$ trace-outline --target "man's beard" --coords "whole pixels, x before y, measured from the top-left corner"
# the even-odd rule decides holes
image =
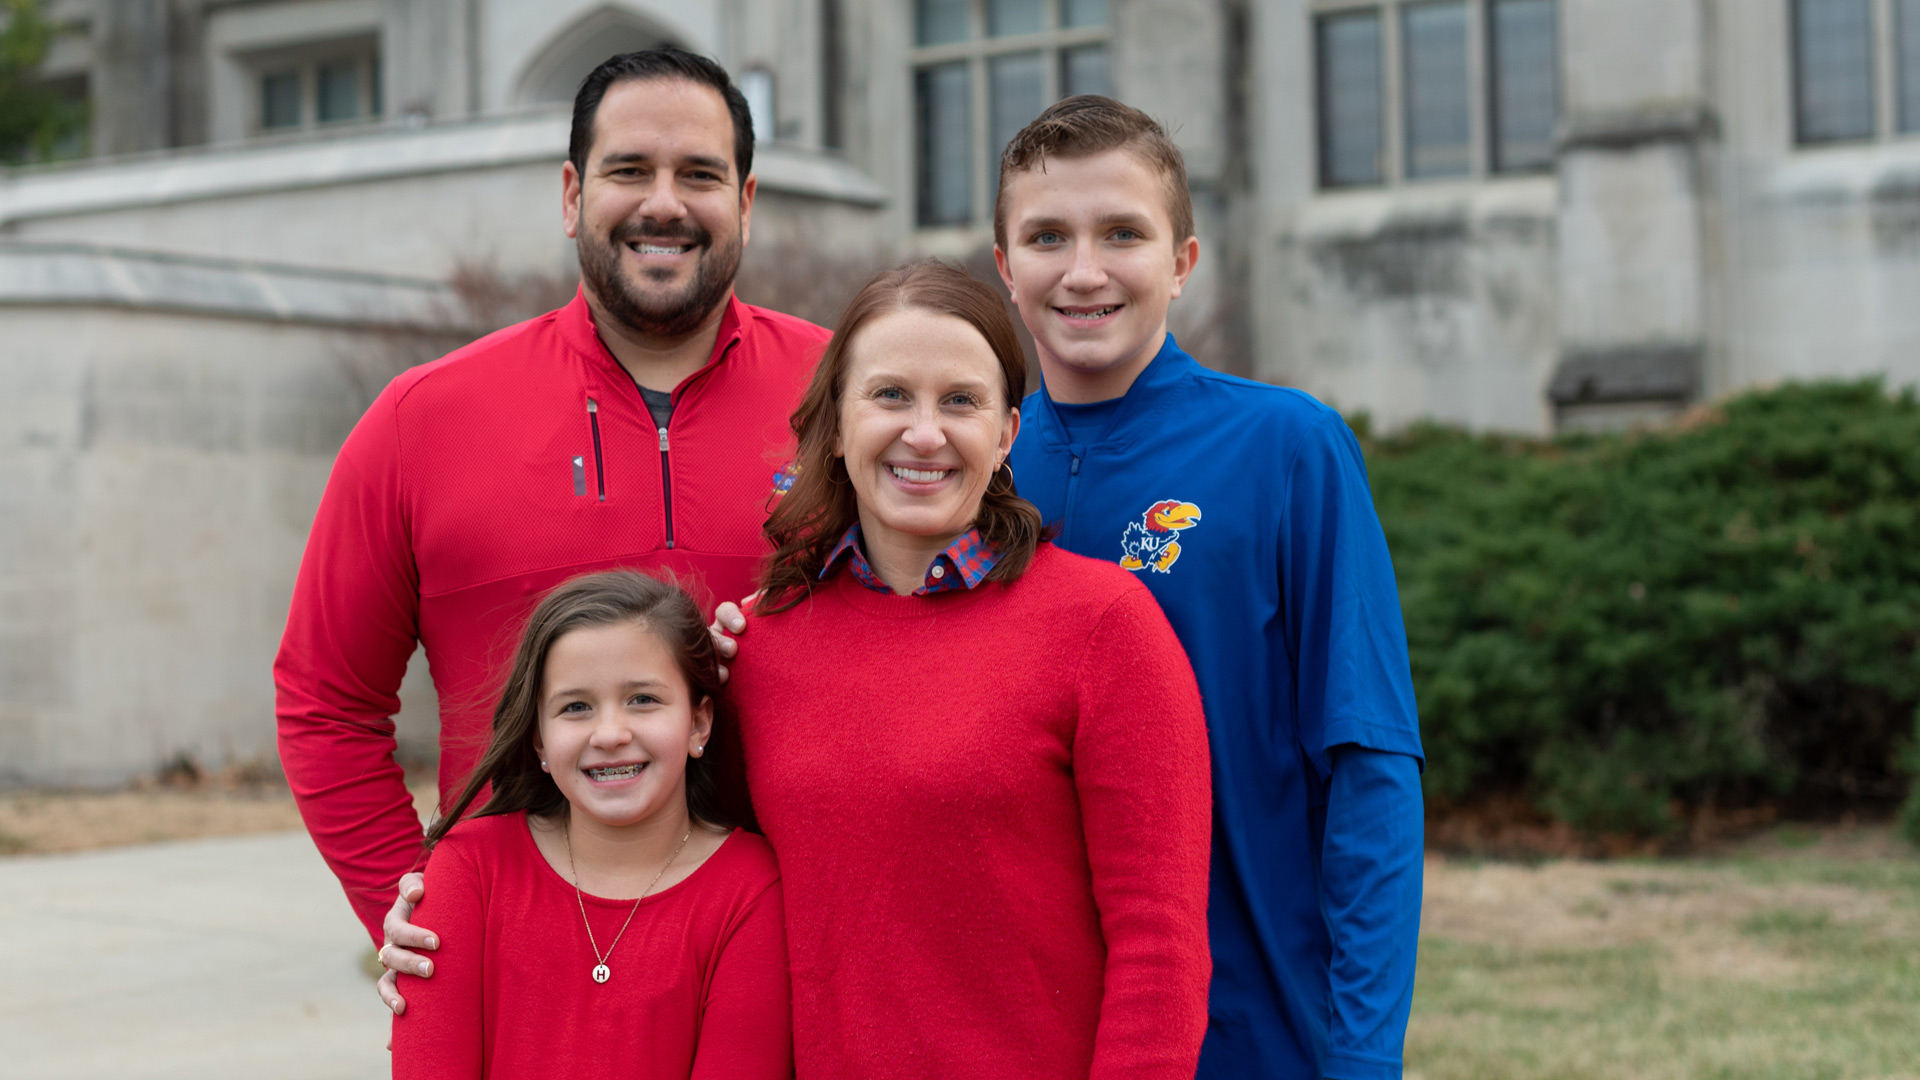
[[[738,233],[716,246],[711,234],[697,223],[686,221],[666,225],[645,221],[620,225],[605,242],[582,229],[577,247],[582,276],[610,316],[630,330],[645,336],[671,338],[684,336],[698,329],[729,293],[738,270],[742,247]],[[699,254],[692,279],[677,292],[665,295],[643,291],[622,269],[621,254],[628,242],[678,243],[691,245]],[[660,280],[671,275],[656,271],[641,271],[649,277],[662,273]]]

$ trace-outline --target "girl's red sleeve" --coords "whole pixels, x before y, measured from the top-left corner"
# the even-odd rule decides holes
[[[1187,656],[1148,589],[1134,584],[1105,611],[1087,642],[1078,677],[1079,717],[1072,757],[1095,899],[1108,952],[1104,993],[1091,1073],[1095,1080],[1187,1080],[1193,1076],[1206,1026],[1210,959],[1206,916],[1211,835],[1210,761],[1202,703]]]
[[[439,941],[432,977],[424,979],[404,974],[398,975],[398,990],[408,1003],[405,1013],[392,1019],[392,1074],[395,1080],[478,1080],[482,1075],[485,910],[479,874],[456,837],[448,837],[437,846],[425,870],[425,895],[414,914],[416,922],[433,927]]]
[[[721,948],[707,992],[691,1080],[787,1080],[793,1073],[791,990],[781,886],[777,879],[748,904]]]

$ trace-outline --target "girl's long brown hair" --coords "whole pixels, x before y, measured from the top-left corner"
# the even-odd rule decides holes
[[[770,513],[763,531],[775,548],[761,566],[756,610],[767,614],[789,609],[806,597],[838,541],[858,518],[855,494],[842,459],[831,452],[839,436],[840,402],[852,344],[867,322],[907,307],[958,317],[973,326],[987,342],[1001,365],[1007,408],[1017,408],[1025,394],[1026,359],[1002,299],[993,289],[950,263],[929,258],[886,271],[869,281],[845,308],[806,393],[790,420],[797,442],[793,484]],[[990,479],[973,525],[999,556],[986,581],[1014,581],[1026,571],[1043,536],[1039,509],[1017,495],[1009,468]]]
[[[695,601],[675,585],[632,571],[609,571],[575,577],[550,591],[530,615],[495,712],[490,743],[450,810],[428,830],[426,842],[430,849],[457,823],[485,785],[492,784],[491,795],[474,817],[525,811],[534,816],[554,816],[568,805],[552,776],[542,770],[534,742],[539,727],[541,687],[545,663],[553,644],[566,633],[583,628],[639,623],[665,643],[688,684],[695,707],[703,699],[712,701],[716,734],[722,723],[723,703],[717,653]],[[703,756],[687,758],[685,787],[689,811],[695,819],[717,827],[735,824],[719,798],[715,752],[723,741],[710,737]]]

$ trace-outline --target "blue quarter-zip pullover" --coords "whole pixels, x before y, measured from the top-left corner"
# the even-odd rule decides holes
[[[1419,915],[1423,827],[1418,773],[1423,759],[1397,590],[1357,442],[1339,415],[1302,392],[1219,374],[1199,365],[1168,336],[1159,353],[1107,416],[1053,404],[1043,387],[1022,404],[1024,426],[1010,455],[1019,491],[1060,527],[1060,546],[1132,569],[1154,593],[1190,657],[1203,693],[1213,756],[1215,815],[1209,922],[1214,963],[1209,1029],[1198,1072],[1202,1078],[1398,1078],[1412,988]]]

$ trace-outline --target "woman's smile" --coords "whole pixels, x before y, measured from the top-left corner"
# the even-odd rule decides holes
[[[931,490],[958,472],[956,468],[931,464],[919,465],[889,462],[886,467],[901,485],[908,490]]]

